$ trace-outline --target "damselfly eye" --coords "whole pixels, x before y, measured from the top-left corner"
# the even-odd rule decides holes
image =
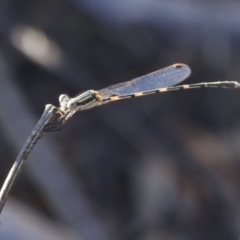
[[[70,98],[69,97],[67,94],[61,94],[59,97],[59,101],[60,103],[64,101],[67,102],[65,101],[69,101]]]

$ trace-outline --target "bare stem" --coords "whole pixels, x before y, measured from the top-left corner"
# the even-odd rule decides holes
[[[56,119],[58,108],[50,104],[49,104],[45,106],[45,109],[40,119],[28,138],[26,142],[18,156],[11,169],[1,189],[0,194],[0,215],[4,206],[10,190],[16,178],[21,171],[24,164],[28,156],[32,150],[37,141],[40,139],[45,129],[46,125],[47,125],[52,122],[53,119]]]

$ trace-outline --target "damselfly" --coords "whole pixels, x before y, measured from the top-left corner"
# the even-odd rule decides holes
[[[63,116],[60,122],[62,125],[68,119],[76,112],[88,109],[118,100],[148,95],[150,94],[186,89],[215,87],[220,88],[236,88],[240,87],[239,82],[229,81],[213,82],[174,86],[172,86],[181,82],[188,77],[192,73],[188,65],[178,63],[148,74],[123,83],[115,84],[97,91],[93,90],[89,90],[80,94],[73,98],[71,98],[65,94],[60,95],[59,99],[60,103],[60,110]]]

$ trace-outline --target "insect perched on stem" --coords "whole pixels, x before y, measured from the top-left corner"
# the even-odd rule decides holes
[[[82,93],[73,98],[71,98],[65,94],[60,95],[59,99],[60,103],[60,109],[62,116],[59,120],[58,124],[63,125],[76,111],[81,111],[105,104],[111,102],[123,99],[143,96],[151,94],[185,89],[202,88],[209,88],[213,87],[218,88],[236,88],[240,87],[240,85],[238,82],[230,81],[210,82],[206,83],[201,83],[191,84],[185,85],[173,86],[181,82],[187,78],[191,73],[190,67],[184,64],[178,63],[167,67],[148,74],[134,79],[132,80],[116,84],[110,86],[97,91],[93,90],[89,90]],[[48,131],[52,131],[50,127]]]

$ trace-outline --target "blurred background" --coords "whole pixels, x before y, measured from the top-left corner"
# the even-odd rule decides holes
[[[0,239],[15,240],[45,239],[90,240],[206,240],[239,239],[240,223],[240,90],[212,89],[197,89],[186,91],[177,91],[116,102],[76,114],[61,131],[46,133],[35,147],[14,186],[1,216]],[[240,3],[234,0],[223,1],[183,0],[110,0],[47,0],[0,0],[0,156],[1,160],[0,177],[2,184],[21,148],[43,112],[45,104],[51,103],[57,106],[59,94],[67,93],[72,96],[89,89],[99,89],[140,76],[178,62],[189,64],[193,74],[184,83],[192,83],[225,80],[238,80],[240,76]]]

